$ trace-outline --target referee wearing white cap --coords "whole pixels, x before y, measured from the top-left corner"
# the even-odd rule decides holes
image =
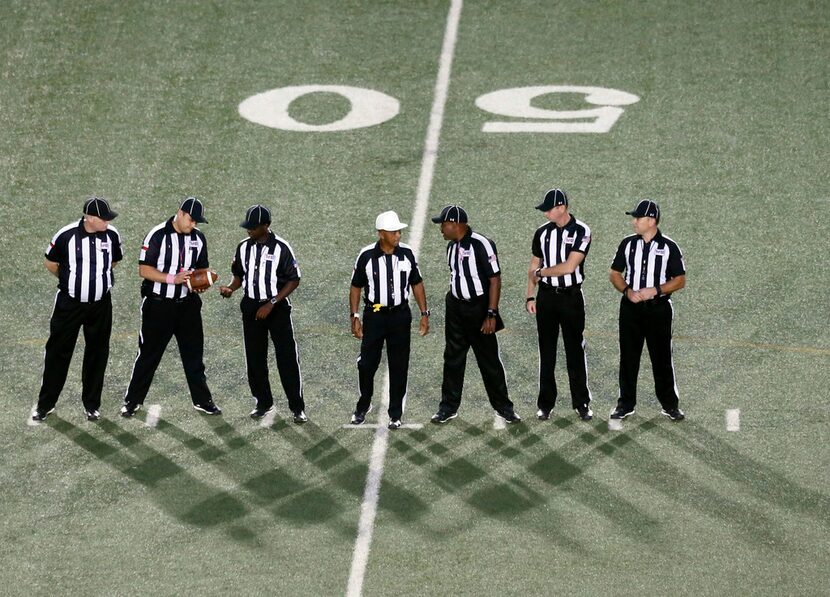
[[[143,279],[141,290],[141,323],[138,351],[121,411],[122,417],[131,417],[141,408],[169,341],[175,335],[194,409],[209,415],[221,415],[221,410],[214,402],[207,384],[203,359],[204,337],[199,291],[190,291],[186,283],[193,270],[209,267],[206,238],[196,224],[207,222],[202,201],[194,197],[187,197],[175,215],[152,229],[143,240],[139,260],[139,274]]]
[[[679,245],[659,231],[660,208],[653,200],[643,200],[630,212],[634,234],[622,239],[612,263],[609,275],[612,285],[623,294],[620,302],[619,325],[620,358],[618,403],[610,418],[622,419],[635,413],[637,381],[644,341],[647,345],[652,365],[656,395],[662,406],[662,414],[676,421],[684,419],[686,415],[678,408],[679,400],[672,355],[672,333],[673,311],[671,295],[685,286],[685,265]]]
[[[289,296],[300,284],[300,271],[296,257],[289,243],[270,230],[271,212],[267,207],[257,204],[249,208],[240,226],[247,229],[248,237],[238,244],[231,267],[233,278],[229,286],[220,286],[219,291],[226,299],[241,287],[244,293],[240,305],[242,316],[247,375],[250,388],[257,405],[249,415],[256,420],[275,409],[267,365],[269,333],[273,344],[280,378],[295,424],[305,423],[308,419],[305,413],[298,349],[295,339],[291,315],[292,307]]]
[[[103,198],[92,197],[83,204],[83,218],[62,228],[55,234],[45,252],[45,268],[58,278],[58,289],[50,321],[50,335],[45,348],[43,376],[38,401],[32,413],[32,421],[42,421],[53,411],[64,386],[79,332],[83,327],[85,344],[82,374],[82,402],[87,420],[98,420],[105,372],[107,364],[112,323],[112,307],[110,291],[114,283],[113,267],[123,258],[123,246],[119,232],[109,224],[117,215]]]
[[[555,370],[559,332],[561,327],[566,359],[572,406],[582,420],[590,421],[593,413],[590,408],[591,394],[587,384],[587,364],[584,335],[585,321],[585,302],[581,287],[585,278],[584,263],[591,244],[591,230],[587,225],[570,214],[567,194],[561,189],[555,188],[548,191],[536,209],[541,210],[548,221],[534,232],[526,296],[526,307],[528,312],[536,315],[539,349],[539,389],[537,418],[545,420],[549,419],[557,398]],[[534,297],[534,290],[538,285],[538,294]]]
[[[390,429],[400,429],[406,399],[410,348],[410,331],[412,320],[408,299],[411,290],[420,309],[419,335],[424,336],[429,332],[429,316],[424,285],[413,251],[409,246],[400,242],[401,230],[407,227],[393,210],[377,215],[375,226],[378,233],[378,241],[363,248],[356,259],[350,289],[351,333],[362,342],[358,360],[359,398],[350,422],[355,425],[362,424],[371,408],[374,386],[374,377],[379,365],[384,343],[386,343],[390,382],[388,416]],[[362,321],[359,305],[362,293],[363,298]]]
[[[450,269],[450,291],[446,294],[445,345],[441,399],[438,410],[431,419],[433,423],[442,424],[456,417],[460,406],[468,351],[472,346],[490,403],[498,415],[508,423],[521,422],[508,395],[505,370],[500,357],[496,332],[504,327],[498,308],[501,288],[501,273],[495,243],[469,228],[467,211],[457,205],[448,205],[432,221],[441,225],[441,233],[447,242],[447,262]]]

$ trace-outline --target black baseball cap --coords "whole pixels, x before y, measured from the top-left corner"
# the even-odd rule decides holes
[[[199,223],[208,223],[204,216],[204,205],[200,199],[193,197],[188,197],[181,203],[180,210],[190,215],[195,222]]]
[[[117,212],[112,211],[108,203],[105,199],[97,197],[91,197],[85,201],[83,208],[83,214],[97,217],[108,222],[118,216]]]
[[[546,192],[542,202],[535,208],[541,211],[546,212],[555,207],[562,205],[566,206],[569,204],[567,195],[566,195],[565,191],[559,188],[554,188]]]
[[[453,222],[460,223],[468,223],[468,217],[466,211],[461,206],[455,205],[449,205],[444,207],[439,215],[431,218],[433,223]]]
[[[245,220],[239,225],[242,227],[248,229],[253,229],[262,224],[271,224],[271,214],[269,209],[262,205],[258,204],[253,206],[252,206],[246,211]]]
[[[658,223],[660,218],[660,209],[656,202],[649,200],[641,200],[634,209],[635,210],[624,212],[628,215],[630,215],[636,218],[645,217],[650,217],[655,218]]]

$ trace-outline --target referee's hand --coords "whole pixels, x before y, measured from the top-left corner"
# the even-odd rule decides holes
[[[360,339],[363,337],[362,324],[360,319],[356,317],[351,317],[351,332],[354,337]]]

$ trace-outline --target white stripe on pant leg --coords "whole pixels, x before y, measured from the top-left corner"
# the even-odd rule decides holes
[[[146,297],[142,297],[139,309],[141,316],[139,324],[139,331],[138,348],[131,372],[130,378],[125,391],[125,400],[131,384],[137,362],[141,354],[141,350],[143,343],[143,323],[144,313],[143,308],[147,299]]]

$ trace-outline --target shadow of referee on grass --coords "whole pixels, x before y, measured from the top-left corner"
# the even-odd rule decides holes
[[[106,419],[99,420],[97,427],[113,439],[119,446],[105,442],[88,432],[53,414],[46,422],[49,426],[92,455],[132,480],[147,488],[155,504],[170,516],[186,524],[207,528],[231,523],[247,515],[250,509],[228,491],[219,491],[198,480],[169,458],[145,444],[138,437]],[[196,510],[193,506],[198,504],[202,506]]]

